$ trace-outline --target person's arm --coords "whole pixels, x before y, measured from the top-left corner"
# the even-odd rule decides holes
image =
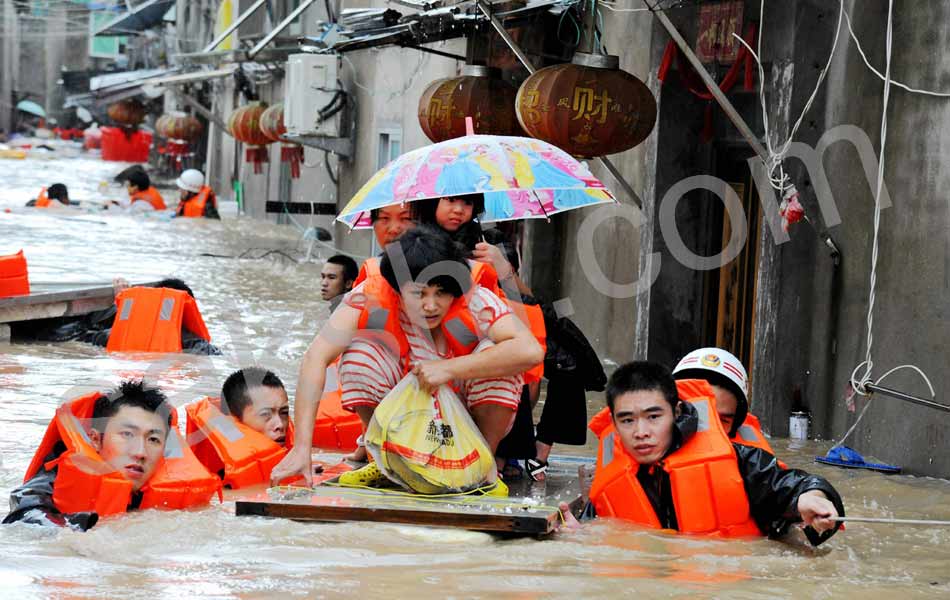
[[[517,272],[499,247],[485,242],[478,242],[472,253],[472,258],[476,261],[492,265],[498,276],[499,285],[508,297],[515,298],[525,295],[529,296],[533,295],[531,290],[520,277]]]
[[[456,379],[467,380],[480,378],[505,377],[524,372],[543,360],[543,351],[539,343],[517,317],[509,313],[497,319],[488,330],[488,337],[496,344],[483,351],[446,360],[424,361],[415,365],[413,371],[419,379],[420,387],[426,390],[433,390],[439,386]]]
[[[84,512],[68,514],[61,513],[53,502],[54,483],[58,471],[55,467],[50,470],[43,468],[32,478],[11,492],[10,499],[11,512],[3,519],[2,524],[8,524],[18,522],[49,526],[68,526],[76,530],[85,531],[94,526],[98,519],[98,515],[93,512]]]
[[[220,220],[220,216],[217,209],[217,205],[216,198],[213,192],[211,192],[207,202],[206,203],[204,209],[204,217],[212,219],[216,219]]]
[[[739,467],[749,501],[751,513],[758,526],[772,538],[778,538],[785,534],[791,525],[803,522],[806,526],[804,532],[812,545],[817,546],[831,537],[840,528],[840,523],[831,519],[837,516],[844,516],[844,507],[840,496],[833,486],[824,478],[796,469],[782,469],[773,455],[761,449],[733,443],[737,455]]]
[[[328,321],[311,343],[303,358],[299,371],[294,407],[295,438],[303,442],[294,444],[293,448],[271,472],[271,484],[276,485],[282,480],[297,475],[302,475],[309,487],[312,483],[311,441],[319,402],[323,392],[327,367],[347,348],[358,328],[361,311],[345,303],[333,313]]]

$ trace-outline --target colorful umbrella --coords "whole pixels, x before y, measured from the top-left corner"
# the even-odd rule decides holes
[[[487,222],[532,218],[546,218],[563,211],[606,202],[615,202],[614,197],[586,166],[555,146],[534,138],[482,135],[468,135],[421,148],[404,154],[379,171],[362,187],[336,218],[354,228],[370,227],[369,212],[374,209],[425,199],[484,193],[486,213],[479,220]]]

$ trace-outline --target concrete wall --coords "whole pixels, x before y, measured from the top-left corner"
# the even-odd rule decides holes
[[[945,194],[950,178],[942,150],[950,143],[950,106],[946,100],[911,94],[892,87],[885,156],[885,178],[894,206],[881,213],[873,346],[874,378],[897,365],[912,363],[927,372],[937,392],[937,399],[946,403],[949,326],[947,297],[950,286],[950,207]],[[873,196],[853,149],[840,142],[829,149],[825,160],[842,223],[831,229],[842,250],[840,298],[836,321],[837,349],[830,364],[810,364],[811,370],[831,380],[821,389],[830,410],[818,420],[819,433],[839,435],[855,420],[842,401],[843,390],[853,368],[864,359],[873,221]],[[858,449],[921,474],[950,476],[950,460],[946,455],[950,433],[950,415],[878,395],[850,442]],[[892,72],[896,78],[921,88],[947,91],[950,58],[936,50],[950,42],[950,7],[906,1],[895,2]],[[825,130],[840,124],[854,124],[865,130],[877,149],[879,142],[883,83],[867,69],[851,42],[847,44],[830,75],[823,117]],[[886,4],[851,6],[855,30],[873,65],[883,65]],[[888,379],[884,385],[929,398],[927,386],[911,371],[901,372]],[[814,314],[820,317],[827,304],[815,298]]]

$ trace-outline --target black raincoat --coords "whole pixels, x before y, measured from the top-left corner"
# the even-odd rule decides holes
[[[86,531],[98,522],[98,514],[94,512],[85,512],[62,514],[52,501],[57,470],[56,466],[48,471],[44,466],[29,480],[11,492],[10,499],[10,513],[2,520],[3,525],[18,522],[38,525],[53,526],[67,526],[75,530]],[[65,445],[60,441],[46,459],[45,463],[54,460],[65,451]],[[140,498],[142,494],[136,494],[132,496]]]
[[[840,496],[832,485],[824,478],[796,469],[782,469],[773,455],[761,449],[733,443],[740,473],[748,499],[752,518],[763,532],[771,538],[776,539],[785,535],[791,526],[801,522],[797,507],[798,497],[807,491],[820,490],[834,505],[839,515],[845,516],[844,507]],[[654,465],[641,465],[637,473],[637,478],[655,511],[662,528],[679,530],[672,495],[669,474]],[[675,422],[673,442],[667,456],[679,449],[698,429],[698,413],[692,404],[681,402],[682,412]],[[831,537],[840,526],[840,522],[834,529],[820,534],[810,527],[804,529],[805,534],[811,544],[817,546]],[[593,505],[588,505],[585,517],[595,516]]]

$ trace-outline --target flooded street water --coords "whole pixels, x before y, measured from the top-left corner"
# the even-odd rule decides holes
[[[235,516],[233,503],[215,501],[210,508],[188,512],[145,511],[106,519],[87,533],[22,526],[0,526],[0,597],[246,598],[272,596],[340,597],[344,596],[486,598],[671,596],[792,597],[933,597],[950,595],[950,529],[853,523],[814,553],[770,541],[728,542],[667,536],[604,520],[585,525],[580,532],[543,541],[531,539],[504,540],[486,534],[373,524],[309,524]],[[72,199],[98,201],[125,194],[121,187],[99,188],[125,165],[82,159],[0,161],[0,254],[25,249],[32,281],[110,282],[115,275],[141,281],[178,276],[192,287],[213,339],[225,354],[216,358],[174,355],[153,362],[113,358],[101,349],[78,343],[0,346],[0,503],[18,485],[55,407],[81,392],[110,387],[123,378],[144,375],[164,389],[177,407],[218,390],[228,372],[255,363],[278,372],[293,398],[299,360],[314,333],[328,317],[328,305],[318,297],[320,261],[296,264],[276,254],[262,260],[210,257],[201,253],[235,257],[251,249],[253,257],[275,248],[299,259],[308,251],[299,229],[246,219],[182,220],[102,214],[80,210],[28,211],[21,206],[44,185],[59,179],[68,185]],[[950,520],[950,481],[835,469],[811,462],[830,445],[813,441],[795,449],[782,439],[772,443],[783,460],[827,477],[841,492],[849,515]],[[592,400],[590,413],[601,406]],[[314,256],[330,254],[322,247]]]

